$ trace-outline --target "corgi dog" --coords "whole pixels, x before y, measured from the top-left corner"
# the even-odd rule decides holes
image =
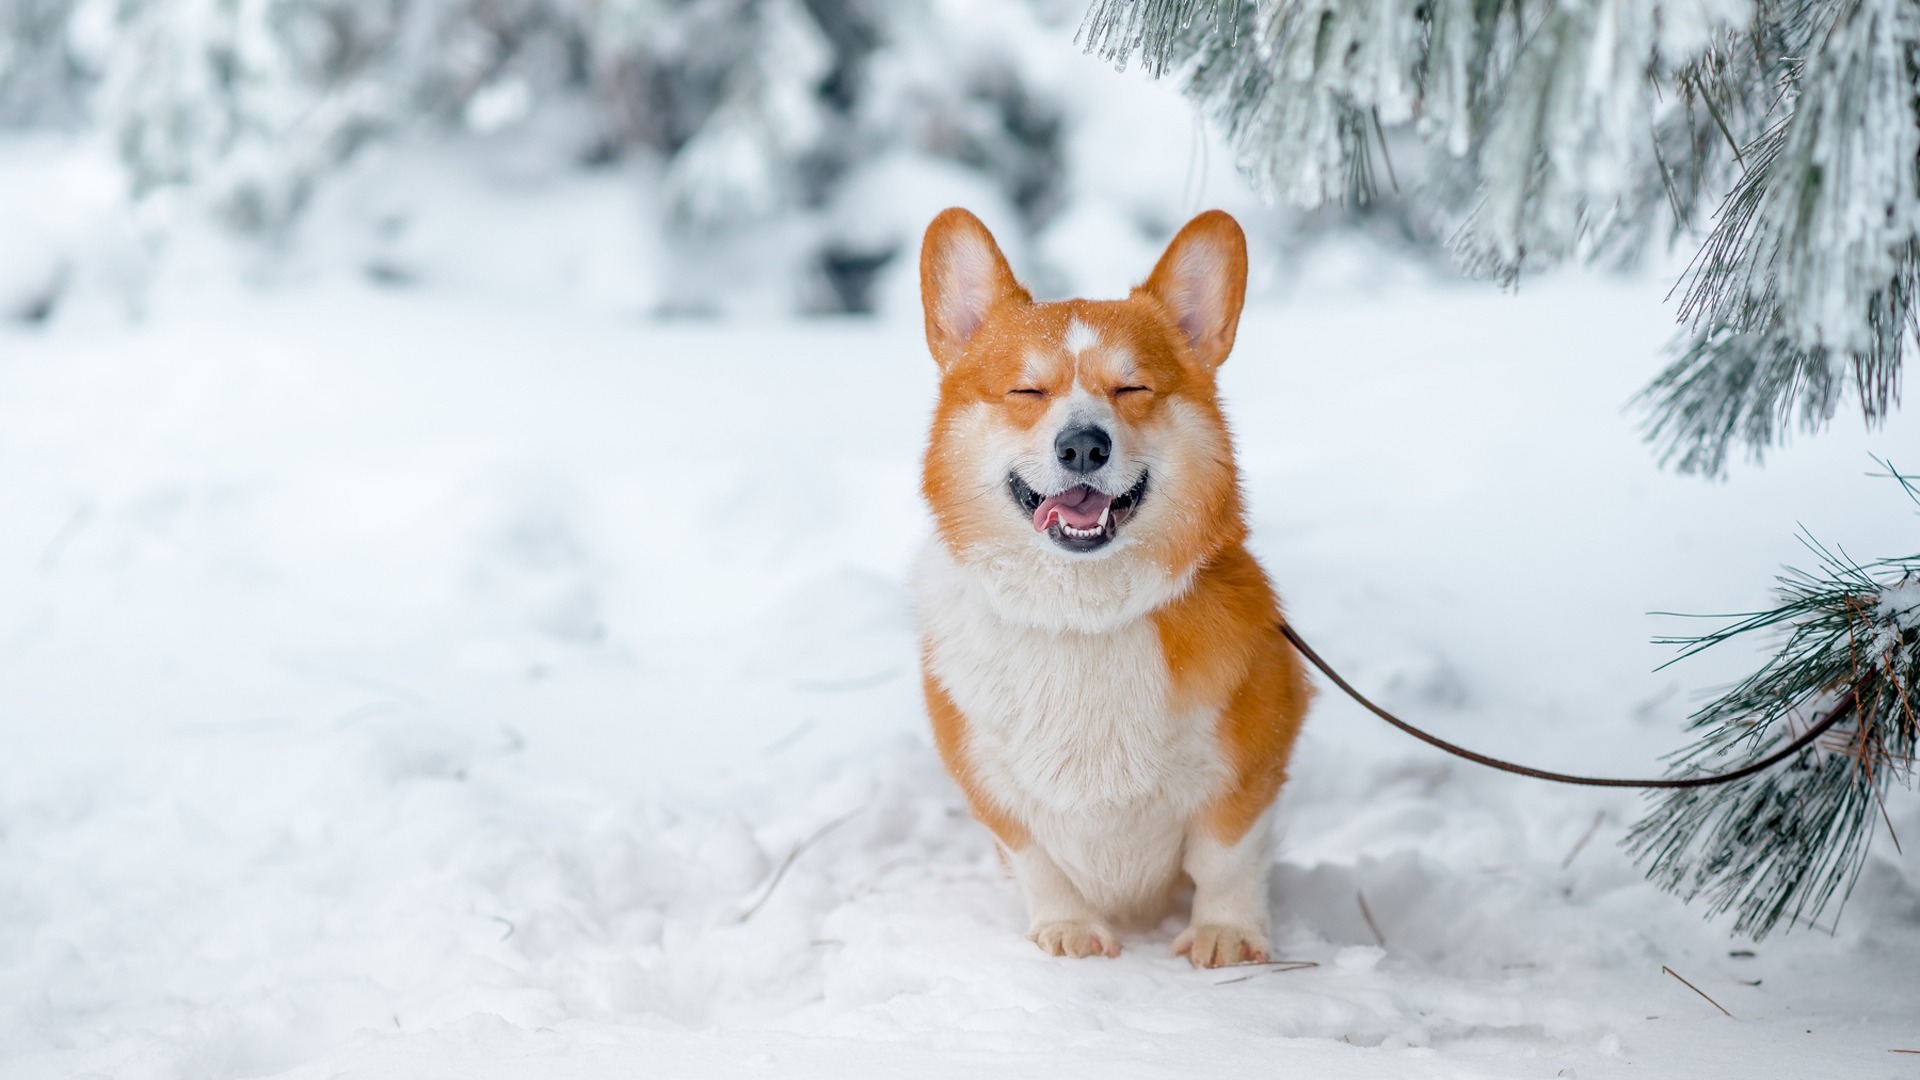
[[[927,340],[941,377],[921,483],[936,531],[914,568],[914,595],[922,636],[924,690],[937,749],[976,817],[991,831],[1027,897],[1030,939],[1053,956],[1119,955],[1119,930],[1156,926],[1191,882],[1191,919],[1172,947],[1199,968],[1268,959],[1267,895],[1272,811],[1311,693],[1301,662],[1276,629],[1281,610],[1262,570],[1250,554],[1230,438],[1214,378],[1233,345],[1247,282],[1246,240],[1233,217],[1214,210],[1183,226],[1145,281],[1124,300],[1036,303],[1016,278],[987,228],[965,209],[943,211],[927,229],[920,265]]]

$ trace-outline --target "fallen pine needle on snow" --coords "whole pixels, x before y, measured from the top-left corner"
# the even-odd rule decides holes
[[[777,868],[759,897],[742,912],[735,923],[745,923],[768,901],[784,877],[804,851],[866,809],[864,804],[830,821],[795,845]]]
[[[1675,978],[1716,1008],[1730,1019],[1736,1019],[1731,1013],[1710,996],[1666,965],[1662,965],[1662,971]]]
[[[1386,943],[1362,891],[1356,889],[1356,901],[1367,925],[1380,947],[1384,948]]]
[[[1560,866],[1563,871],[1569,869],[1572,863],[1592,838],[1605,820],[1605,810],[1596,812],[1591,823],[1564,857]]]
[[[1214,985],[1225,985],[1248,981],[1260,975],[1284,973],[1318,967],[1318,962],[1307,960],[1282,960],[1233,966],[1250,966],[1266,968],[1267,970],[1254,972],[1232,978],[1217,981]]]

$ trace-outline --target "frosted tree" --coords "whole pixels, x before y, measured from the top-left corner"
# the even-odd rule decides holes
[[[0,0],[0,126],[72,122],[80,111],[82,94],[74,75],[76,57],[69,44],[67,31],[76,6],[73,0]]]
[[[95,117],[113,132],[136,197],[170,189],[201,193],[236,226],[253,233],[277,234],[298,219],[317,183],[369,141],[425,123],[473,121],[504,94],[549,92],[586,79],[580,56],[584,27],[564,6],[540,2],[466,3],[449,0],[150,0],[111,8],[104,16],[114,20],[97,48],[80,51],[79,73],[92,85]],[[80,38],[82,26],[71,26],[69,38]]]
[[[866,308],[874,273],[901,245],[851,243],[835,233],[827,209],[844,183],[866,162],[912,153],[958,162],[1000,187],[1033,226],[1045,216],[1062,170],[1061,107],[1036,89],[1032,61],[955,47],[954,24],[980,15],[920,0],[322,0],[0,0],[0,126],[97,125],[111,134],[136,201],[185,196],[247,234],[273,242],[291,234],[320,184],[372,141],[463,132],[484,135],[538,119],[556,101],[596,127],[575,151],[582,168],[633,158],[661,177],[660,228],[690,265],[731,244],[752,254],[799,249],[791,291],[811,308]],[[707,307],[740,285],[737,265],[674,276],[688,306]],[[1025,13],[1026,0],[999,0],[1002,12]]]
[[[1832,419],[1848,391],[1869,423],[1894,405],[1901,359],[1913,336],[1915,252],[1920,241],[1920,119],[1915,90],[1920,54],[1920,9],[1903,0],[1097,0],[1080,30],[1088,47],[1122,65],[1136,60],[1153,74],[1179,74],[1235,140],[1242,169],[1269,193],[1309,208],[1334,199],[1367,199],[1391,168],[1388,136],[1416,135],[1430,150],[1417,200],[1447,228],[1464,267],[1502,280],[1573,257],[1633,258],[1664,219],[1672,240],[1704,239],[1685,281],[1676,361],[1642,395],[1647,434],[1680,470],[1719,473],[1739,448],[1756,457],[1798,425],[1814,430]]]
[[[1085,45],[1115,62],[1180,76],[1236,143],[1240,167],[1266,192],[1304,207],[1372,200],[1382,177],[1398,186],[1388,147],[1426,146],[1413,199],[1447,233],[1465,269],[1502,281],[1571,258],[1633,261],[1656,238],[1699,246],[1681,284],[1676,357],[1639,397],[1646,434],[1665,461],[1684,471],[1721,475],[1736,450],[1757,460],[1796,428],[1819,430],[1849,397],[1870,425],[1896,404],[1902,356],[1915,345],[1916,254],[1920,252],[1920,5],[1900,0],[1096,0],[1080,28]],[[1784,921],[1809,921],[1846,893],[1862,868],[1889,783],[1910,779],[1920,663],[1920,556],[1861,565],[1816,546],[1817,568],[1782,579],[1777,605],[1684,644],[1684,654],[1754,633],[1778,634],[1777,652],[1758,672],[1694,715],[1703,739],[1674,762],[1677,776],[1721,772],[1759,759],[1828,717],[1827,734],[1779,768],[1720,787],[1672,790],[1628,837],[1656,881],[1717,911],[1736,910],[1735,930],[1760,937]]]

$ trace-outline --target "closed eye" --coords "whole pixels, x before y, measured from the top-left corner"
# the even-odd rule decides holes
[[[1117,388],[1114,392],[1117,395],[1123,395],[1131,393],[1152,393],[1151,388],[1146,386],[1125,386]]]
[[[1008,391],[1008,395],[1027,395],[1043,397],[1046,393],[1043,389],[1035,388],[1016,388]]]

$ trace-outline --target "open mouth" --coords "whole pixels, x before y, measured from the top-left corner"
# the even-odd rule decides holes
[[[1017,504],[1032,517],[1034,530],[1045,533],[1060,547],[1073,552],[1089,552],[1104,546],[1116,536],[1119,529],[1135,514],[1148,486],[1148,474],[1144,472],[1131,489],[1119,495],[1109,495],[1088,485],[1076,485],[1054,494],[1044,496],[1034,490],[1016,474],[1009,474],[1009,490]]]

